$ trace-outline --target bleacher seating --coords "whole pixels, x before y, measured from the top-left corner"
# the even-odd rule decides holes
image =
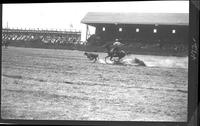
[[[71,32],[73,31],[67,32],[68,31],[63,32],[55,31],[50,31],[30,30],[26,30],[8,29],[4,29],[2,33],[2,40],[5,41],[22,41],[27,42],[34,41],[36,40],[41,42],[42,43],[58,44],[71,43],[78,43],[80,42],[80,38],[81,36],[80,32]]]

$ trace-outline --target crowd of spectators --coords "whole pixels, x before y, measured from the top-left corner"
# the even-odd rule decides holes
[[[14,41],[16,42],[17,41],[25,41],[23,42],[37,41],[43,43],[56,44],[60,44],[71,43],[76,44],[80,43],[80,36],[78,35],[62,35],[64,36],[56,35],[51,35],[53,34],[45,35],[47,34],[40,35],[34,34],[36,35],[30,34],[14,34],[16,33],[10,34],[12,33],[7,34],[3,33],[2,38],[3,41],[12,41],[10,42]]]

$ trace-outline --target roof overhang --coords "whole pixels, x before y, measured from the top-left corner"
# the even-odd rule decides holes
[[[82,23],[94,26],[98,24],[116,24],[114,25],[123,24],[130,24],[149,25],[183,25],[188,26],[189,24],[189,13],[116,13],[94,12],[90,12],[85,15],[85,17],[81,20],[81,24]]]

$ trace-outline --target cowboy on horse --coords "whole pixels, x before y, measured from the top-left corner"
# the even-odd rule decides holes
[[[118,54],[121,50],[121,46],[123,45],[125,45],[118,41],[120,40],[116,39],[114,43],[112,45],[113,49],[112,47],[112,50],[114,54]]]
[[[104,46],[107,50],[108,55],[105,57],[105,62],[107,58],[110,57],[110,60],[113,61],[112,58],[114,57],[118,57],[118,61],[120,61],[120,59],[124,57],[126,55],[125,50],[124,52],[121,48],[122,45],[125,45],[120,42],[119,41],[117,38],[115,42],[111,44],[106,44],[108,45]]]

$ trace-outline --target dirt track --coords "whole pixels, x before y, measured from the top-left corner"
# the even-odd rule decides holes
[[[40,119],[76,120],[106,120],[137,121],[187,121],[187,98],[188,94],[187,90],[188,84],[188,70],[183,68],[165,68],[147,67],[127,66],[107,65],[109,64],[92,63],[85,57],[81,51],[58,50],[48,49],[42,49],[22,48],[10,47],[7,49],[2,49],[2,73],[1,96],[1,115],[3,119]],[[104,57],[106,55],[101,52],[100,57]]]

